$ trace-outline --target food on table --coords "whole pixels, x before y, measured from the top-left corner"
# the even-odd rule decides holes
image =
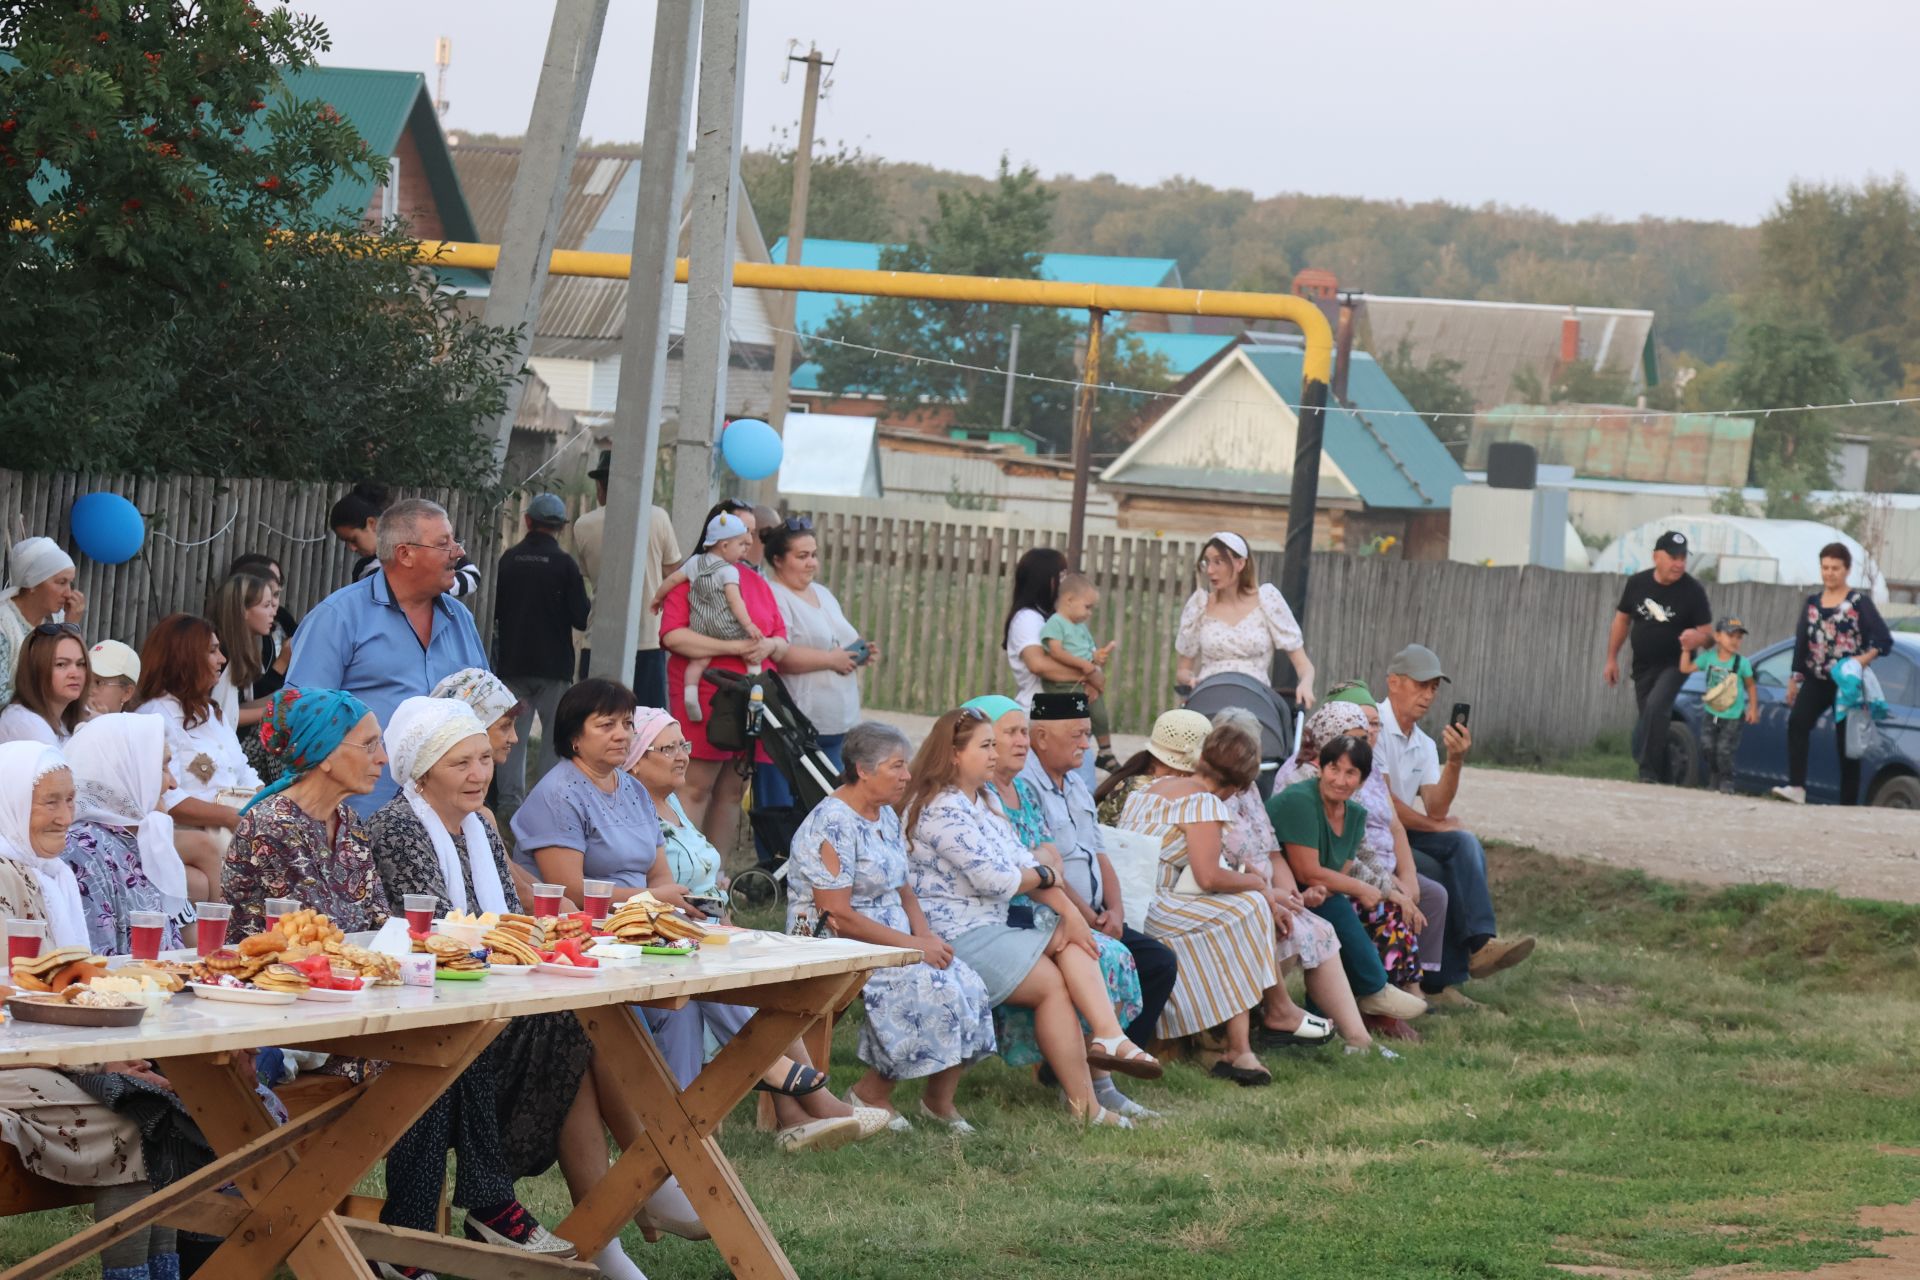
[[[446,922],[451,924],[476,926],[485,929],[492,929],[498,926],[502,918],[499,914],[492,912],[475,914],[455,909],[448,912],[444,918]]]
[[[583,951],[583,939],[570,937],[561,939],[550,949],[539,951],[538,958],[541,962],[571,967],[586,968],[599,968],[599,961]]]
[[[339,942],[326,944],[325,953],[330,958],[354,969],[359,977],[377,985],[400,985],[401,975],[398,959],[351,943]]]
[[[697,945],[708,937],[708,931],[646,891],[629,900],[609,917],[604,926],[605,931],[620,941],[640,945],[666,941],[690,941]]]
[[[92,955],[87,948],[66,947],[54,949],[33,957],[16,957],[12,963],[12,977],[16,986],[26,991],[58,993],[77,982],[82,983],[107,973],[107,957]]]
[[[308,907],[280,916],[275,932],[283,937],[285,946],[321,947],[328,942],[345,942],[345,934],[325,915]]]
[[[296,966],[283,963],[273,963],[268,965],[252,979],[253,985],[261,990],[299,994],[309,990],[312,984],[306,973]]]
[[[145,1002],[123,992],[94,990],[90,987],[75,987],[70,1003],[80,1007],[95,1008],[130,1008]]]
[[[125,965],[113,972],[117,977],[150,978],[162,989],[174,992],[182,990],[193,969],[192,965],[163,961],[143,961]]]
[[[521,934],[496,927],[483,936],[483,943],[490,950],[492,962],[522,965],[531,965],[539,963],[539,952]]]
[[[248,936],[239,944],[237,951],[243,958],[256,959],[278,956],[290,945],[288,938],[279,930]]]
[[[181,989],[178,979],[166,974],[130,973],[126,968],[112,973],[91,979],[85,985],[85,989],[94,992],[123,994],[140,1003],[159,1003],[171,998],[172,993]]]

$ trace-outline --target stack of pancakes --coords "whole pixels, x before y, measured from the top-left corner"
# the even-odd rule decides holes
[[[18,957],[13,960],[11,968],[14,985],[22,990],[37,992],[62,992],[69,986],[106,974],[106,957],[92,955],[88,948],[65,947],[52,949],[33,957]]]
[[[620,941],[637,945],[646,945],[669,941],[689,940],[696,943],[705,938],[706,932],[701,926],[681,915],[667,904],[644,892],[624,904],[607,919],[604,929]]]
[[[285,992],[297,995],[307,992],[311,986],[310,979],[302,972],[293,966],[281,963],[270,963],[255,975],[252,980],[254,986],[262,991]]]
[[[538,952],[530,941],[528,935],[503,923],[483,936],[483,943],[489,949],[493,963],[535,966],[541,961]]]
[[[339,974],[344,966],[352,971],[352,976],[358,976],[376,985],[400,985],[399,962],[393,957],[345,941],[329,941],[323,944],[323,951],[334,959],[333,970]]]
[[[436,969],[457,972],[483,971],[486,967],[486,962],[468,950],[467,944],[447,935],[429,934],[415,942],[415,949],[433,955],[436,963]]]

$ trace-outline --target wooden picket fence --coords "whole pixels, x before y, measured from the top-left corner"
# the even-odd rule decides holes
[[[1312,557],[1305,633],[1322,692],[1341,679],[1364,679],[1383,697],[1387,662],[1407,642],[1425,642],[1446,662],[1454,682],[1436,702],[1429,727],[1435,733],[1455,700],[1471,702],[1478,743],[1507,757],[1550,756],[1585,748],[1603,731],[1630,728],[1634,711],[1629,688],[1609,689],[1601,681],[1605,636],[1623,584],[1619,576],[1320,553]],[[1025,550],[1064,541],[1058,532],[952,518],[934,520],[822,513],[815,517],[823,561],[822,575],[861,632],[881,646],[884,659],[864,674],[863,700],[871,707],[935,715],[976,694],[1014,691],[1002,641],[1014,566]],[[1195,588],[1199,541],[1137,535],[1090,536],[1083,567],[1103,591],[1093,628],[1099,638],[1120,640],[1109,681],[1110,712],[1117,731],[1145,734],[1158,713],[1173,705],[1173,642],[1181,607]],[[1717,610],[1742,616],[1757,646],[1787,634],[1804,593],[1798,588],[1743,583],[1709,586]],[[1260,552],[1256,558],[1263,581],[1279,581],[1278,553]]]

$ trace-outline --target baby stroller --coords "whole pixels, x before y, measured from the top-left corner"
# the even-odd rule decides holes
[[[760,905],[777,899],[785,877],[787,855],[794,835],[810,811],[839,785],[839,770],[819,746],[816,728],[793,702],[780,677],[769,670],[753,676],[711,668],[702,677],[716,686],[707,727],[707,740],[719,750],[747,753],[742,760],[750,768],[753,747],[763,748],[775,768],[782,774],[797,801],[792,805],[766,806],[756,797],[749,817],[756,840],[773,853],[773,865],[744,872],[734,880],[734,892],[747,904]]]
[[[1211,717],[1228,707],[1238,707],[1252,714],[1260,723],[1262,764],[1258,785],[1262,797],[1270,795],[1279,766],[1295,749],[1297,736],[1292,727],[1294,719],[1286,701],[1265,682],[1253,676],[1237,672],[1221,672],[1203,681],[1192,689],[1184,704],[1186,708]]]

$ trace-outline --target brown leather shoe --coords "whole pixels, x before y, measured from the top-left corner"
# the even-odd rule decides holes
[[[1422,1039],[1421,1033],[1404,1020],[1396,1017],[1384,1017],[1377,1015],[1365,1014],[1362,1022],[1377,1036],[1414,1043],[1420,1043]]]
[[[1425,994],[1430,1010],[1444,1012],[1466,1011],[1480,1008],[1479,1003],[1470,998],[1457,986],[1449,986],[1438,992]]]
[[[1489,940],[1471,956],[1469,963],[1469,975],[1475,979],[1482,979],[1512,967],[1527,959],[1535,948],[1536,940],[1530,936],[1511,941],[1496,937]]]

